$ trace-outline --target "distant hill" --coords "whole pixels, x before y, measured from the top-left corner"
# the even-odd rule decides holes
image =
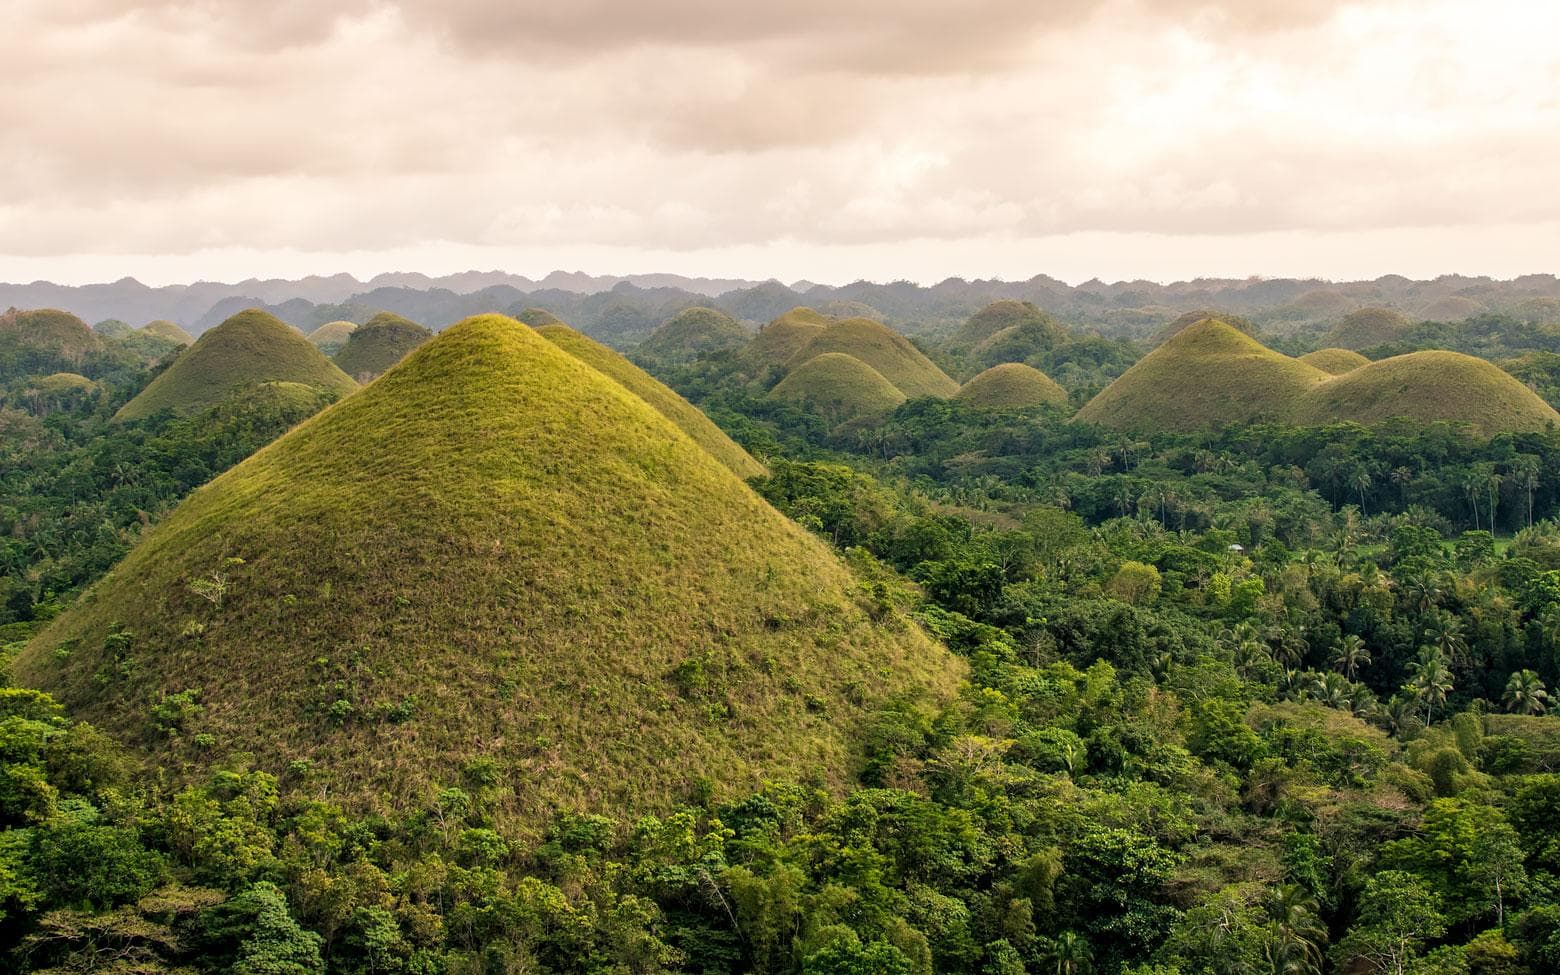
[[[1004,363],[988,369],[966,383],[953,398],[976,408],[994,410],[1027,408],[1045,405],[1067,405],[1068,399],[1066,391],[1042,372],[1022,363]]]
[[[837,352],[856,358],[873,368],[909,398],[929,396],[946,398],[958,393],[958,385],[913,345],[907,338],[884,325],[867,319],[849,319],[831,325],[808,341],[787,363],[788,369],[793,369],[827,352]]]
[[[93,355],[103,350],[103,339],[78,317],[68,312],[48,308],[23,311],[13,309],[0,316],[0,375],[41,374],[62,371],[75,371]]]
[[[1198,309],[1181,314],[1154,333],[1149,342],[1150,346],[1156,348],[1189,327],[1210,319],[1222,322],[1227,325],[1246,335],[1255,337],[1257,330],[1256,326],[1246,318],[1224,312],[1206,309]]]
[[[268,382],[296,382],[342,397],[355,390],[358,384],[329,361],[298,331],[265,312],[254,310],[239,313],[206,333],[115,415],[118,420],[137,420],[167,409],[183,414],[216,404],[242,387]]]
[[[326,356],[333,356],[342,349],[353,332],[358,328],[357,324],[350,321],[339,320],[322,325],[308,334],[308,340]]]
[[[1505,432],[1544,430],[1550,423],[1560,427],[1560,415],[1522,383],[1485,360],[1451,351],[1422,351],[1378,361],[1341,375],[1310,392],[1302,401],[1294,419],[1298,423],[1320,424],[1346,419],[1369,424],[1400,417],[1422,424],[1440,421],[1467,423],[1483,437]]]
[[[1300,361],[1335,376],[1343,374],[1370,363],[1369,359],[1355,351],[1339,348],[1324,348],[1298,357]]]
[[[528,307],[516,313],[515,317],[522,322],[534,328],[538,328],[548,325],[562,325],[567,324],[550,312],[542,308]]]
[[[1222,425],[1291,416],[1301,395],[1328,378],[1325,372],[1265,347],[1254,339],[1222,321],[1207,319],[1180,330],[1091,399],[1076,415],[1080,421],[1113,428],[1144,431],[1189,432]]]
[[[1422,320],[1454,323],[1462,321],[1486,310],[1484,305],[1470,298],[1459,295],[1451,295],[1433,301],[1420,308],[1419,316]]]
[[[195,339],[184,329],[175,323],[165,319],[158,319],[145,324],[138,330],[143,334],[168,341],[178,345],[192,345]]]
[[[743,359],[755,370],[782,368],[813,339],[822,334],[835,320],[810,308],[796,307],[775,318],[764,326],[741,353]]]
[[[1400,340],[1413,330],[1415,324],[1401,313],[1387,308],[1369,307],[1351,313],[1345,316],[1327,332],[1323,339],[1325,345],[1350,350],[1360,350]]]
[[[342,347],[333,357],[335,364],[344,372],[360,383],[372,381],[402,359],[414,349],[432,337],[433,333],[422,325],[391,312],[380,312],[350,333]]]
[[[836,425],[852,420],[877,418],[889,413],[906,400],[905,394],[869,365],[852,356],[837,352],[824,352],[796,367],[770,391],[769,396],[776,400],[798,403],[822,415]]]
[[[704,307],[696,307],[683,310],[659,326],[634,351],[641,359],[670,364],[685,364],[714,353],[739,349],[749,342],[751,335],[743,326],[724,312]]]
[[[1029,321],[1004,328],[979,343],[971,350],[969,358],[982,367],[990,367],[1006,363],[1017,363],[1041,358],[1069,339],[1068,331],[1051,319],[1038,321]]]
[[[989,304],[973,315],[955,332],[947,344],[950,349],[968,349],[973,348],[1005,330],[1024,325],[1038,325],[1047,330],[1055,329],[1058,341],[1065,336],[1065,330],[1051,317],[1032,303],[1010,299],[1004,299]]]
[[[175,766],[169,739],[148,725],[147,702],[189,690],[203,708],[186,732],[209,735],[213,754],[240,753],[286,782],[307,762],[310,788],[359,813],[419,809],[479,760],[492,764],[497,825],[534,835],[561,810],[625,819],[686,803],[702,788],[720,798],[744,794],[765,782],[817,775],[824,786],[843,786],[857,769],[864,722],[889,698],[918,689],[945,700],[955,690],[963,665],[896,613],[874,620],[858,599],[858,584],[822,542],[774,510],[640,397],[512,319],[487,315],[454,326],[374,383],[303,424],[196,492],[148,534],[114,570],[32,640],[13,666],[20,682],[53,692],[76,714]]]
[[[615,381],[640,398],[681,430],[740,478],[744,479],[765,474],[765,468],[699,410],[672,390],[615,351],[561,324],[541,326],[536,331],[551,343]]]

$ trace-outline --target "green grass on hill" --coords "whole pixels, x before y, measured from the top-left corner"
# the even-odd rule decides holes
[[[836,352],[826,352],[809,360],[791,371],[769,394],[774,399],[802,404],[837,425],[850,420],[876,418],[886,415],[906,400],[906,395],[870,366],[851,356]]]
[[[660,413],[739,477],[745,479],[764,474],[764,467],[699,410],[672,390],[615,351],[564,325],[556,324],[537,328],[538,333],[557,346],[620,384]]]
[[[1247,336],[1255,336],[1258,328],[1246,318],[1223,312],[1208,310],[1196,310],[1183,313],[1159,329],[1149,340],[1150,347],[1157,348],[1182,331],[1191,326],[1210,319],[1222,322]]]
[[[825,331],[835,320],[810,308],[797,307],[776,318],[764,326],[742,351],[742,358],[755,370],[782,368],[807,344]]]
[[[1474,300],[1462,295],[1450,295],[1434,300],[1419,309],[1420,320],[1452,323],[1459,322],[1485,311],[1485,306]]]
[[[359,326],[349,321],[339,320],[323,324],[308,334],[308,340],[318,348],[325,356],[333,356],[344,347],[348,339]]]
[[[78,364],[88,356],[102,349],[102,339],[86,323],[71,313],[55,309],[36,309],[0,314],[0,352],[14,351],[33,357],[44,357],[61,364]]]
[[[1323,348],[1301,356],[1298,360],[1334,376],[1341,375],[1370,363],[1369,359],[1355,351],[1339,348]]]
[[[547,310],[535,307],[527,307],[520,312],[515,317],[522,322],[534,328],[541,328],[548,325],[565,325],[566,323]]]
[[[1038,325],[1054,332],[1056,342],[1065,337],[1066,332],[1052,317],[1031,303],[1015,300],[998,300],[988,305],[969,318],[954,334],[947,344],[951,349],[966,349],[976,347],[1004,330],[1024,325]]]
[[[1292,414],[1301,396],[1329,377],[1325,372],[1269,349],[1223,321],[1208,319],[1185,328],[1140,360],[1085,405],[1076,416],[1081,421],[1119,429],[1146,431],[1190,432],[1231,423],[1284,418]]]
[[[1355,351],[1396,341],[1406,336],[1414,327],[1413,322],[1397,311],[1379,307],[1368,307],[1350,313],[1337,322],[1326,334],[1323,339],[1324,345]]]
[[[149,322],[141,327],[138,331],[145,335],[161,339],[175,344],[188,346],[194,344],[194,338],[184,329],[174,322],[164,319],[160,319]]]
[[[372,385],[305,422],[186,499],[108,575],[29,643],[14,665],[19,680],[58,695],[74,713],[147,750],[174,775],[196,754],[193,735],[212,735],[199,767],[213,754],[248,753],[256,765],[355,809],[425,808],[439,788],[462,783],[473,762],[491,762],[503,828],[539,828],[560,809],[626,817],[686,801],[699,787],[738,796],[768,780],[811,776],[838,787],[854,772],[862,720],[890,696],[917,689],[946,698],[963,675],[960,663],[911,624],[892,614],[874,623],[851,576],[824,544],[778,513],[637,395],[511,319],[487,315],[453,326]],[[165,695],[197,690],[201,709],[175,739],[156,731],[147,708]]]
[[[634,352],[642,359],[673,364],[685,364],[712,353],[739,349],[748,343],[751,334],[742,325],[723,312],[711,308],[693,307],[682,311],[655,329]]]
[[[1370,424],[1402,416],[1419,424],[1443,421],[1467,423],[1483,437],[1502,432],[1543,430],[1550,424],[1560,426],[1560,414],[1515,378],[1485,360],[1449,351],[1421,351],[1375,362],[1335,378],[1305,395],[1293,419],[1302,424],[1321,424],[1344,419]]]
[[[1066,391],[1042,372],[1022,363],[1005,363],[993,367],[981,373],[965,384],[954,398],[977,408],[995,410],[1028,408],[1045,405],[1067,405],[1068,399]]]
[[[236,314],[203,335],[116,414],[117,420],[136,420],[167,409],[183,414],[214,405],[241,388],[267,382],[296,382],[342,397],[358,388],[356,383],[321,354],[301,333],[263,310],[251,309]]]
[[[835,323],[813,338],[788,361],[788,369],[793,369],[825,353],[836,352],[856,358],[873,368],[909,398],[928,396],[947,398],[958,393],[958,385],[901,334],[878,322],[857,318]]]
[[[378,377],[401,360],[414,349],[433,337],[433,333],[422,325],[390,312],[380,312],[351,332],[333,360],[340,369],[360,383],[367,383]]]

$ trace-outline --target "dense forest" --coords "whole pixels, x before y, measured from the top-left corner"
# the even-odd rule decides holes
[[[1560,970],[1560,719],[1547,716],[1560,676],[1560,429],[1480,432],[1457,422],[1229,422],[1189,432],[1118,429],[1075,421],[1072,414],[1149,353],[1148,335],[1106,337],[1025,311],[917,345],[859,345],[891,390],[938,375],[952,389],[991,366],[1022,362],[1056,381],[1066,398],[1016,405],[902,393],[866,412],[772,393],[797,364],[756,363],[746,336],[709,316],[681,325],[701,346],[686,355],[663,339],[636,352],[638,362],[704,412],[764,467],[747,481],[762,499],[823,542],[851,569],[855,600],[873,620],[907,616],[959,658],[964,679],[950,698],[905,692],[877,704],[860,726],[850,788],[803,775],[735,793],[716,777],[697,778],[674,803],[632,819],[574,809],[519,827],[503,811],[516,785],[493,761],[474,756],[434,789],[367,812],[304,760],[277,767],[225,745],[199,686],[136,699],[131,742],[79,719],[48,694],[8,680],[0,692],[0,921],[5,971],[383,975],[694,972],[823,975],[1317,973],[1519,975]],[[118,353],[107,339],[79,383],[39,383],[69,362],[7,359],[0,401],[0,642],[13,660],[191,493],[332,402],[341,393],[268,378],[210,404],[127,417],[122,409],[180,356]],[[1526,365],[1509,371],[1554,403],[1552,330],[1508,318],[1460,329],[1422,324],[1363,350],[1371,361],[1429,347]],[[664,680],[715,736],[740,723],[742,703],[730,669],[692,657]],[[115,627],[95,646],[105,695],[158,650]],[[392,730],[420,706],[409,699],[369,714],[328,706],[308,719],[319,732],[352,721]],[[191,581],[196,600],[221,609],[226,576]],[[1323,341],[1319,333],[1270,343],[1295,354]],[[321,693],[355,676],[320,665]]]

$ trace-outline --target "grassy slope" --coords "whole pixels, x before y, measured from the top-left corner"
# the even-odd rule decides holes
[[[639,356],[671,363],[686,363],[713,352],[738,349],[746,345],[750,337],[749,332],[739,323],[724,313],[714,309],[695,307],[680,312],[655,329],[635,351]]]
[[[99,388],[93,380],[75,373],[61,372],[33,379],[29,384],[29,388],[43,394],[52,395],[73,392],[91,392]]]
[[[836,785],[849,774],[856,722],[884,696],[915,687],[947,695],[960,677],[960,664],[902,619],[873,625],[858,604],[853,580],[822,543],[780,515],[640,398],[512,320],[485,315],[453,327],[371,386],[326,410],[195,493],[143,540],[119,566],[33,641],[15,664],[20,679],[58,694],[84,717],[178,761],[146,728],[145,704],[163,692],[202,687],[205,710],[187,731],[216,734],[218,750],[252,750],[260,767],[282,772],[293,759],[313,760],[322,788],[358,807],[423,804],[471,758],[490,758],[500,766],[506,820],[535,824],[556,808],[612,813],[665,807],[703,776],[721,793],[752,788],[764,779],[819,772]],[[125,670],[105,665],[104,637],[116,621],[134,633]],[[189,582],[217,571],[230,576],[220,607],[191,593]],[[373,718],[377,710],[405,703],[411,715],[401,723]],[[350,701],[351,717],[339,724],[326,715],[332,700]]]
[[[788,361],[788,368],[793,369],[824,353],[837,352],[856,358],[873,368],[909,398],[925,396],[949,398],[958,392],[958,384],[921,353],[908,339],[884,325],[867,319],[849,319],[832,325],[811,340]]]
[[[829,352],[821,354],[793,369],[768,395],[776,399],[800,403],[832,419],[837,423],[856,418],[879,417],[890,412],[906,400],[905,395],[877,371],[860,360],[842,353]]]
[[[187,331],[175,323],[164,319],[160,319],[149,322],[141,327],[138,331],[146,335],[165,340],[180,345],[192,345],[195,340]]]
[[[1050,317],[1031,303],[1014,300],[998,300],[988,305],[972,316],[958,329],[948,343],[950,348],[972,348],[1009,328],[1025,324],[1040,324],[1055,328],[1059,338],[1063,331]]]
[[[86,356],[101,349],[103,341],[86,323],[71,313],[54,309],[38,309],[17,312],[13,315],[0,316],[0,341],[36,352],[52,354],[62,361],[79,361]]]
[[[973,378],[963,386],[954,398],[970,405],[985,409],[1011,409],[1047,405],[1066,405],[1067,392],[1041,371],[1020,363],[1006,363],[988,369]]]
[[[1370,360],[1354,351],[1341,348],[1323,348],[1301,356],[1299,360],[1334,376],[1342,375],[1362,366],[1369,364]]]
[[[352,332],[332,359],[341,370],[359,382],[368,382],[381,375],[413,350],[431,338],[433,333],[421,325],[391,312],[380,312]]]
[[[266,382],[297,382],[343,396],[358,388],[356,383],[327,359],[296,330],[261,310],[251,309],[232,316],[216,328],[205,333],[171,365],[115,415],[120,420],[134,420],[167,409],[186,412],[218,403],[239,387]]]
[[[348,321],[334,321],[322,325],[308,334],[308,340],[328,356],[334,356],[346,343],[348,338],[358,327],[355,323]]]
[[[561,319],[544,309],[533,307],[528,307],[520,312],[516,317],[521,321],[535,328],[541,328],[548,325],[567,325]]]
[[[1351,350],[1363,349],[1398,340],[1412,330],[1414,324],[1407,318],[1394,310],[1370,306],[1351,313],[1345,316],[1327,332],[1323,340],[1326,345]]]
[[[1156,348],[1187,328],[1209,319],[1220,321],[1249,336],[1255,336],[1256,326],[1244,317],[1211,310],[1195,310],[1183,313],[1159,329],[1149,340],[1150,348]]]
[[[1439,421],[1468,422],[1483,436],[1505,431],[1543,430],[1550,423],[1560,425],[1560,414],[1517,380],[1485,360],[1449,351],[1421,351],[1375,362],[1338,377],[1308,393],[1301,401],[1295,420],[1301,423],[1324,423],[1343,418],[1369,424],[1400,416],[1422,423]]]
[[[1138,362],[1082,408],[1078,420],[1126,430],[1188,432],[1229,423],[1286,417],[1292,413],[1301,395],[1329,377],[1320,370],[1269,349],[1224,322],[1208,319],[1183,329]]]
[[[833,319],[810,308],[794,308],[765,325],[742,351],[742,358],[757,369],[782,368],[803,348],[833,323]]]
[[[669,388],[616,352],[564,325],[542,326],[536,330],[549,341],[617,382],[644,401],[674,424],[739,477],[744,479],[764,474],[764,467],[695,407]]]

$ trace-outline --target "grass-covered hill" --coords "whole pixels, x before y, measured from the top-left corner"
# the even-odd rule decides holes
[[[1400,340],[1413,330],[1415,324],[1400,312],[1380,307],[1369,307],[1352,312],[1341,319],[1325,334],[1323,341],[1325,345],[1350,350],[1360,350]]]
[[[1477,301],[1462,295],[1449,295],[1431,302],[1421,307],[1419,311],[1420,318],[1425,321],[1448,322],[1459,322],[1485,311],[1485,306]]]
[[[835,352],[856,358],[873,368],[909,398],[928,396],[949,398],[958,392],[958,384],[922,353],[903,335],[878,322],[857,318],[834,323],[815,336],[789,360],[787,369],[794,369],[824,353]]]
[[[643,400],[681,430],[740,478],[745,479],[763,474],[764,467],[698,409],[668,387],[615,351],[562,324],[540,326],[537,331],[550,342],[612,379]]]
[[[333,356],[344,347],[348,339],[359,326],[350,321],[338,320],[324,324],[307,334],[308,339],[326,356]]]
[[[906,400],[906,395],[875,369],[855,357],[837,352],[825,352],[796,367],[770,391],[769,395],[776,400],[800,404],[820,414],[835,424],[884,416]]]
[[[1369,364],[1370,360],[1353,350],[1338,348],[1323,348],[1301,356],[1298,360],[1335,376],[1340,375]]]
[[[68,312],[52,309],[40,309],[20,311],[14,309],[0,315],[0,370],[7,374],[45,374],[50,372],[75,369],[103,348],[103,339],[78,317]]]
[[[643,360],[671,364],[685,364],[714,353],[740,349],[749,342],[751,335],[741,324],[725,313],[711,308],[695,307],[683,310],[655,329],[646,340],[637,347],[635,354]]]
[[[216,404],[241,388],[268,382],[293,382],[343,397],[357,388],[357,384],[321,354],[300,332],[264,311],[253,309],[234,315],[202,336],[115,415],[119,420],[137,420],[165,410],[187,413]]]
[[[317,415],[192,495],[143,539],[113,571],[32,640],[14,664],[18,678],[56,694],[77,713],[175,767],[185,756],[169,746],[147,705],[173,698],[199,704],[183,725],[219,753],[248,752],[257,766],[359,808],[424,807],[441,787],[460,784],[478,764],[490,770],[502,824],[539,829],[558,810],[620,815],[666,807],[704,789],[737,794],[772,778],[813,777],[840,786],[854,773],[861,721],[888,697],[913,690],[946,697],[962,675],[957,660],[896,614],[870,616],[855,580],[820,541],[775,510],[637,395],[512,319],[484,315],[453,326],[370,386]]]
[[[433,333],[422,325],[391,312],[380,312],[351,332],[333,360],[340,369],[360,383],[372,381],[400,361],[410,352],[432,337]]]
[[[1292,420],[1302,424],[1318,424],[1347,419],[1369,424],[1400,417],[1419,423],[1442,421],[1469,423],[1483,437],[1505,432],[1542,430],[1552,424],[1560,428],[1560,414],[1515,378],[1485,360],[1449,351],[1420,351],[1371,363],[1320,385],[1305,396]]]
[[[948,347],[955,349],[973,348],[1003,330],[1028,323],[1055,324],[1052,318],[1032,303],[1009,299],[1004,299],[990,303],[966,320],[948,341]]]
[[[195,340],[187,331],[174,322],[164,319],[158,319],[145,324],[139,330],[142,334],[164,340],[179,345],[192,345]]]
[[[985,370],[965,384],[954,398],[977,408],[994,410],[1027,408],[1045,405],[1066,405],[1068,398],[1065,390],[1042,372],[1022,363],[1004,363]]]
[[[1293,412],[1301,396],[1328,377],[1326,373],[1261,345],[1254,339],[1222,321],[1206,319],[1176,333],[1094,397],[1077,413],[1078,420],[1112,428],[1140,431],[1189,432],[1232,423],[1285,418]]]
[[[813,339],[821,335],[835,320],[810,308],[796,307],[777,317],[764,326],[742,351],[742,357],[754,370],[759,371],[775,368],[782,368]]]
[[[979,367],[989,367],[1006,363],[1016,363],[1041,359],[1069,339],[1067,330],[1052,320],[1025,322],[1002,329],[979,343],[971,350],[969,358]]]
[[[539,328],[549,325],[566,325],[564,321],[545,309],[534,307],[527,307],[519,312],[515,317],[524,323],[534,328]]]
[[[1255,324],[1246,318],[1225,312],[1204,309],[1185,312],[1163,326],[1150,337],[1149,342],[1150,347],[1157,348],[1187,328],[1210,319],[1222,322],[1247,336],[1255,336],[1257,332]]]

